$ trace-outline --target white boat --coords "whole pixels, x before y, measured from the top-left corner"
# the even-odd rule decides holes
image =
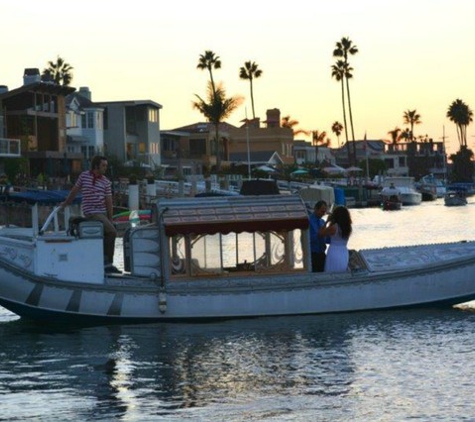
[[[401,199],[403,205],[417,205],[421,204],[422,200],[422,194],[416,190],[415,186],[414,177],[398,176],[394,176],[392,177],[385,177],[382,183],[383,188],[387,187],[394,186],[399,190]]]
[[[103,265],[102,227],[98,222],[84,221],[73,231],[61,229],[68,219],[67,211],[63,220],[55,210],[40,229],[35,211],[32,227],[5,227],[0,229],[0,305],[25,318],[66,323],[90,324],[133,323],[312,314],[429,306],[449,306],[475,299],[475,241],[351,251],[350,266],[345,273],[312,273],[309,249],[308,214],[305,204],[298,195],[265,195],[200,198],[163,199],[154,204],[152,224],[129,229],[124,236],[123,272],[119,274],[106,274]]]

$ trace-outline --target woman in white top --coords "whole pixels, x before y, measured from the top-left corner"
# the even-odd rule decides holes
[[[347,245],[352,232],[352,222],[350,214],[347,208],[343,206],[337,206],[329,216],[325,225],[319,232],[319,236],[330,236],[330,243],[325,262],[325,272],[346,272],[348,269],[349,257],[349,253]]]

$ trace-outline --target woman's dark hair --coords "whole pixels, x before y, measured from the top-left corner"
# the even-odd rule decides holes
[[[104,156],[94,156],[91,161],[91,170],[95,170],[100,168],[100,165],[103,160],[107,161],[107,158]]]
[[[329,221],[333,224],[333,223],[337,223],[341,231],[341,236],[345,239],[349,239],[352,232],[352,222],[350,214],[347,208],[343,206],[337,206],[329,217]]]

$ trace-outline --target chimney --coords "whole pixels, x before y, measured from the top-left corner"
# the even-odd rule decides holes
[[[272,109],[267,110],[266,114],[267,118],[265,123],[266,123],[268,128],[280,127],[280,110],[276,108]]]
[[[23,78],[24,86],[35,83],[40,82],[41,82],[41,78],[40,73],[38,68],[25,68]]]
[[[89,88],[87,87],[80,87],[79,90],[78,94],[86,98],[91,101],[91,92]]]
[[[4,85],[0,85],[0,95],[8,92],[8,86]]]

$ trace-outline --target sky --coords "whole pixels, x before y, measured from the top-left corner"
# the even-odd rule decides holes
[[[78,2],[24,0],[16,3],[3,0],[2,5],[2,24],[0,28],[0,49],[2,56],[0,83],[14,89],[22,85],[24,68],[38,67],[41,71],[59,56],[73,67],[72,87],[90,87],[93,101],[150,100],[161,104],[160,125],[162,130],[169,130],[205,120],[192,106],[196,94],[204,97],[209,76],[207,71],[197,69],[199,57],[208,49],[221,58],[222,68],[213,72],[215,82],[222,82],[228,96],[242,96],[244,102],[226,121],[237,126],[246,117],[252,117],[249,82],[239,79],[239,70],[246,61],[254,61],[263,72],[261,77],[254,80],[254,103],[257,117],[264,121],[268,109],[279,108],[281,115],[299,121],[298,129],[326,131],[335,148],[339,141],[330,129],[334,121],[343,122],[340,84],[331,77],[331,66],[336,62],[332,54],[337,41],[349,36],[359,53],[349,59],[353,72],[350,88],[356,139],[389,139],[388,132],[396,127],[404,129],[403,115],[406,110],[417,110],[423,122],[414,128],[415,136],[423,135],[440,142],[445,133],[448,153],[456,152],[459,147],[455,124],[445,117],[450,104],[459,98],[475,111],[475,85],[473,78],[475,55],[475,2],[471,0],[326,0],[279,2],[241,0],[237,2],[206,0],[198,2],[136,0],[132,2],[85,0]],[[475,124],[468,126],[468,146],[475,150]],[[309,141],[310,137],[298,136]]]

